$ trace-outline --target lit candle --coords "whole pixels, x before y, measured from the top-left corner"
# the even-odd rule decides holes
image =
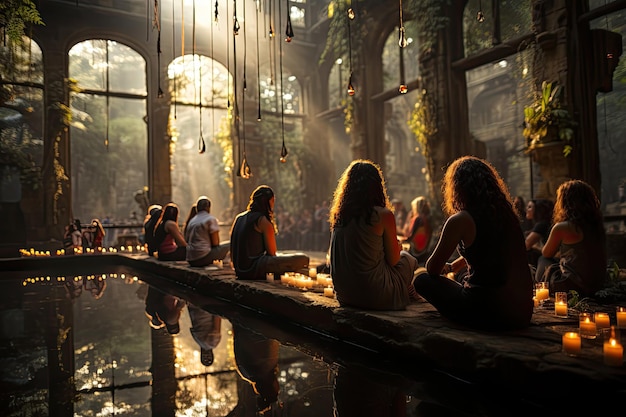
[[[622,366],[623,362],[623,348],[617,339],[611,338],[603,344],[603,349],[604,359],[604,363],[609,366]]]
[[[626,329],[626,307],[617,307],[616,315],[617,321],[617,327],[622,329]]]
[[[309,277],[314,278],[318,277],[317,276],[317,269],[313,267],[309,269]]]
[[[266,280],[269,282],[274,282],[274,274],[272,273],[266,273]]]
[[[540,301],[549,299],[549,289],[547,288],[538,288],[536,291],[536,298]]]
[[[533,296],[533,299],[534,307],[538,307],[539,305],[539,301],[536,296]]]
[[[561,301],[556,303],[555,304],[555,315],[558,316],[567,317],[568,313],[568,309],[567,304]]]
[[[562,338],[562,343],[564,352],[570,355],[575,355],[581,352],[581,339],[580,335],[576,332],[566,332]]]
[[[610,328],[610,319],[608,313],[596,312],[595,315],[596,328],[599,330],[600,329],[606,328]]]
[[[597,330],[596,323],[592,320],[593,316],[589,313],[581,313],[579,322],[580,332],[581,337],[591,339],[596,339]]]
[[[334,291],[332,287],[329,286],[324,288],[324,296],[331,298],[334,298]]]

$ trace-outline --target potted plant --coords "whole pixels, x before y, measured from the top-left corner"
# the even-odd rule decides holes
[[[525,139],[525,150],[528,153],[539,147],[545,146],[546,144],[563,143],[563,155],[568,156],[572,150],[570,143],[574,133],[575,123],[568,110],[562,106],[561,99],[562,90],[561,86],[552,86],[554,84],[543,80],[541,91],[536,93],[534,102],[524,108],[524,124],[523,135]]]

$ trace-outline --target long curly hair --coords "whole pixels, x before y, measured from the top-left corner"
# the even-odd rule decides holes
[[[593,188],[586,182],[579,180],[570,180],[561,184],[557,189],[553,217],[553,222],[556,223],[566,221],[570,222],[583,231],[585,235],[590,233],[604,239],[605,233],[602,213],[600,207],[600,202]]]
[[[457,159],[450,164],[445,173],[442,184],[443,203],[442,204],[444,212],[449,216],[463,210],[468,211],[478,224],[484,219],[502,224],[506,218],[513,219],[518,223],[518,218],[513,206],[513,202],[507,186],[497,171],[488,161],[472,156],[464,156]]]
[[[348,223],[355,218],[364,217],[365,221],[370,224],[374,206],[385,207],[393,211],[387,192],[384,178],[380,166],[369,160],[359,159],[350,163],[341,176],[336,187],[329,215],[329,221],[331,230]]]
[[[266,185],[260,185],[251,193],[247,207],[249,211],[262,213],[273,225],[275,233],[278,233],[278,229],[275,220],[273,210],[269,202],[271,198],[275,196],[272,188]]]

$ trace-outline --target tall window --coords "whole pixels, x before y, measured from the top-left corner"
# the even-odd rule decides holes
[[[231,126],[228,109],[229,92],[232,96],[232,78],[224,66],[208,57],[199,55],[187,55],[177,58],[169,65],[168,74],[173,102],[170,111],[170,134],[172,138],[172,198],[179,206],[182,218],[200,195],[207,195],[212,201],[211,211],[222,221],[230,221],[223,214],[230,204],[231,159],[232,145],[230,134]]]
[[[41,49],[35,42],[25,36],[22,45],[9,44],[0,48],[0,166],[15,166],[16,171],[15,175],[21,175],[23,190],[27,186],[39,186],[39,172],[43,158],[43,117],[44,113],[43,94],[43,69]],[[19,200],[21,196],[16,194],[11,196],[0,193],[0,201]]]
[[[69,52],[69,76],[76,81],[80,91],[71,95],[71,105],[73,122],[70,130],[71,144],[71,165],[74,217],[86,223],[92,218],[108,219],[114,222],[140,222],[144,214],[133,196],[148,185],[148,137],[145,119],[147,99],[146,62],[137,52],[127,46],[111,40],[97,39],[77,43]]]

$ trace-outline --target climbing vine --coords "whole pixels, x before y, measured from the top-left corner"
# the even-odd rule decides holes
[[[410,130],[414,135],[419,145],[420,151],[428,161],[430,153],[430,148],[429,139],[438,132],[437,125],[436,110],[431,98],[427,90],[423,89],[417,99],[407,123]]]

